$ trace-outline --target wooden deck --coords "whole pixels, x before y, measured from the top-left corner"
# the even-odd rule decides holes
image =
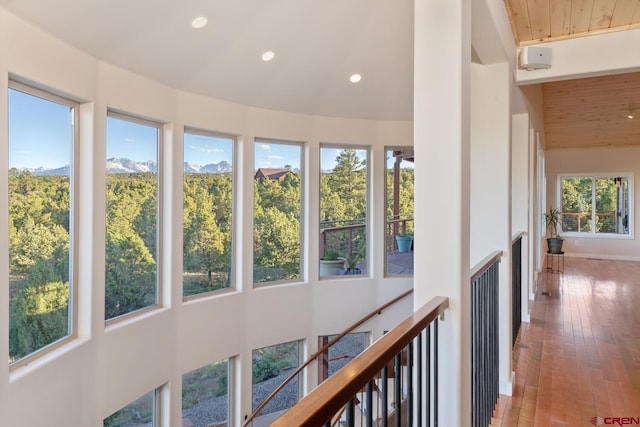
[[[566,257],[565,273],[544,273],[531,312],[531,323],[522,324],[513,355],[516,380],[513,397],[501,396],[495,414],[493,426],[511,427],[530,426],[536,427],[609,425],[640,425],[640,380],[640,263],[571,258]],[[542,289],[549,292],[549,296],[541,294]]]
[[[413,275],[413,257],[414,251],[406,252],[399,252],[396,250],[391,253],[387,255],[387,274],[392,275]]]

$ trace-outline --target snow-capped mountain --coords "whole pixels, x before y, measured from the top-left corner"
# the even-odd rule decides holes
[[[114,157],[106,160],[106,166],[107,172],[116,174],[133,173],[156,172],[157,168],[156,163],[151,160],[140,162],[125,158],[120,158]],[[228,162],[224,160],[218,163],[207,164],[203,166],[186,162],[184,164],[184,173],[228,173],[232,171],[232,166]],[[49,169],[43,167],[24,169],[35,176],[70,175],[70,165],[57,168]]]
[[[107,173],[130,173],[153,172],[157,171],[156,164],[154,161],[150,160],[142,162],[138,162],[125,158],[119,158],[115,157],[113,158],[107,159],[106,163]]]
[[[70,165],[65,166],[53,169],[46,169],[43,167],[32,169],[24,169],[29,171],[33,176],[47,176],[66,175],[70,175]]]
[[[184,169],[183,169],[185,173],[228,173],[232,171],[232,166],[226,161],[223,160],[218,163],[208,164],[202,166],[185,162],[184,165]]]

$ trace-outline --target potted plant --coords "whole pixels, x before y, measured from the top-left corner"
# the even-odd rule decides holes
[[[412,249],[413,236],[414,235],[410,234],[399,233],[396,237],[397,246],[399,252],[408,252]]]
[[[325,249],[324,256],[320,260],[320,277],[340,275],[341,271],[344,267],[345,260],[339,257],[339,253],[337,251],[330,249]]]
[[[547,240],[548,248],[548,252],[553,253],[561,253],[562,249],[563,239],[559,236],[558,231],[558,226],[560,223],[560,218],[561,214],[559,210],[555,208],[549,208],[549,210],[543,214],[543,218],[545,222],[548,236]]]
[[[357,267],[358,262],[358,258],[354,256],[355,257],[348,258],[346,259],[346,263],[347,267],[345,273],[347,275],[358,275],[362,274],[362,270],[361,269]]]

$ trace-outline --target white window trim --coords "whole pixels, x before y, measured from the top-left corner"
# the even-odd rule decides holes
[[[259,144],[268,144],[296,146],[300,148],[300,165],[301,171],[299,179],[300,179],[300,244],[299,277],[292,279],[288,279],[263,282],[256,282],[254,277],[255,265],[255,256],[253,242],[251,244],[251,267],[245,271],[250,271],[251,281],[255,289],[277,285],[284,285],[308,283],[306,264],[306,241],[305,237],[307,204],[306,187],[307,166],[306,161],[307,143],[301,141],[297,141],[282,139],[255,137],[253,143],[253,175],[258,170],[255,166],[255,158],[256,146]],[[253,228],[255,223],[255,208],[254,204],[255,196],[253,189],[253,176],[252,174],[251,189],[251,222]]]
[[[321,176],[322,164],[321,156],[322,149],[354,150],[359,151],[365,151],[365,177],[366,187],[365,191],[366,211],[368,213],[372,207],[373,178],[374,174],[373,169],[371,152],[373,147],[369,145],[361,145],[349,143],[321,142],[319,148],[319,168]],[[367,274],[355,275],[351,276],[345,275],[341,275],[322,277],[318,276],[318,281],[347,280],[354,280],[372,277],[374,265],[372,251],[373,231],[375,227],[374,220],[375,215],[368,214],[365,219],[365,234],[366,238],[365,251],[365,259],[367,267]],[[318,188],[318,209],[320,209],[320,187]],[[319,269],[320,261],[318,258],[317,262]],[[319,177],[318,185],[320,186],[320,176]],[[319,241],[318,243],[318,249],[320,249]]]
[[[31,365],[35,360],[56,350],[78,338],[78,264],[78,237],[75,232],[78,228],[78,217],[76,205],[78,200],[78,187],[75,182],[78,174],[79,116],[80,102],[57,94],[49,90],[43,88],[32,86],[10,78],[7,90],[12,89],[52,102],[69,107],[72,113],[71,120],[73,140],[71,144],[70,168],[69,185],[70,183],[69,224],[69,278],[68,331],[67,335],[15,361],[9,365],[9,371],[13,372],[20,368]]]
[[[189,134],[213,138],[228,139],[232,141],[232,169],[231,176],[232,182],[231,193],[231,253],[230,266],[231,282],[229,287],[197,294],[185,296],[183,288],[181,291],[183,303],[187,303],[192,301],[230,293],[238,290],[237,278],[239,277],[235,253],[238,242],[235,236],[241,234],[236,232],[239,226],[238,203],[236,190],[238,177],[237,157],[238,147],[238,136],[231,134],[207,130],[193,127],[185,126],[183,130],[183,141],[182,164],[184,164],[184,135]],[[181,179],[181,186],[184,197],[184,179]],[[181,280],[183,285],[184,272],[182,268],[181,273]],[[184,167],[180,171],[182,178],[184,175]],[[182,265],[184,265],[184,253],[182,253]],[[184,239],[184,229],[181,238]],[[182,248],[184,242],[180,242]]]
[[[105,151],[106,149],[106,121],[109,117],[120,120],[156,128],[158,133],[156,167],[157,171],[156,208],[156,290],[155,303],[121,315],[104,320],[106,329],[119,322],[127,321],[134,317],[143,316],[151,311],[162,309],[165,302],[162,269],[161,264],[163,261],[163,231],[162,227],[163,221],[164,184],[163,159],[164,124],[160,121],[156,121],[120,111],[118,110],[108,109],[105,119]],[[104,189],[105,193],[104,209],[105,215],[107,210],[106,199],[106,179],[107,173],[104,169],[105,185]],[[104,294],[103,305],[106,305],[106,273],[103,284]],[[106,248],[107,238],[105,233],[104,244]]]

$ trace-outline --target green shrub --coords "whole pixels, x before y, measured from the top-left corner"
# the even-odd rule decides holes
[[[278,375],[283,367],[286,366],[286,362],[279,361],[269,355],[259,359],[254,362],[253,369],[253,383],[259,383],[275,377]]]

